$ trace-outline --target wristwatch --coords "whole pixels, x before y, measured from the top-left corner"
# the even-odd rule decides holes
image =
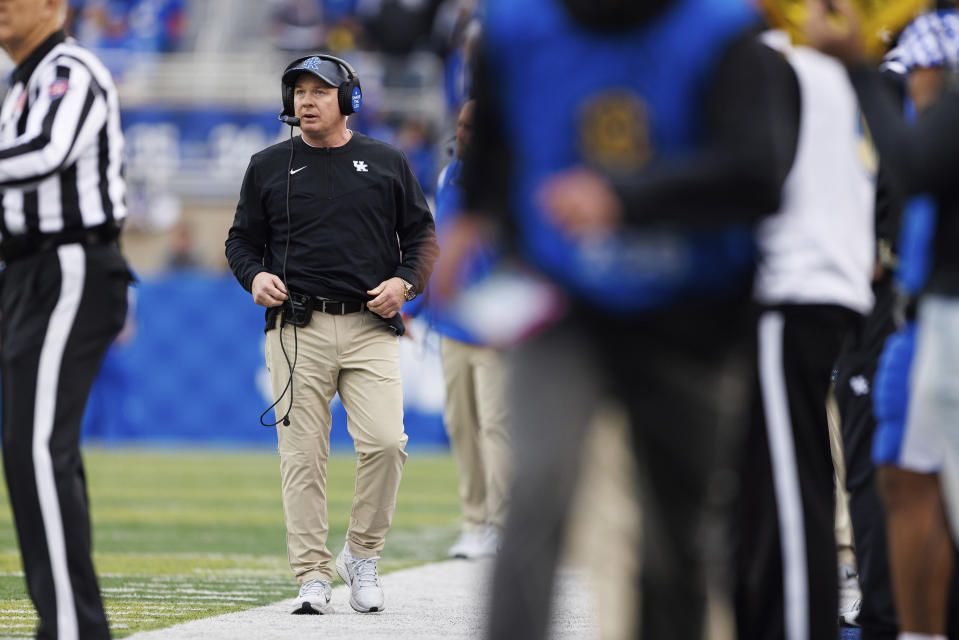
[[[410,301],[414,299],[417,295],[414,288],[413,284],[412,284],[404,279],[400,278],[405,288],[405,300]]]

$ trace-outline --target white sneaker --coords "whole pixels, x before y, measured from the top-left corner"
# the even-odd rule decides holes
[[[840,624],[848,626],[858,626],[857,620],[861,607],[861,592],[858,580],[858,575],[855,569],[848,565],[840,563],[838,568],[839,586],[839,608],[838,615]]]
[[[355,611],[362,613],[376,612],[385,610],[385,600],[383,591],[379,584],[377,569],[378,556],[370,558],[356,558],[351,555],[347,543],[336,560],[336,568],[339,575],[351,589],[350,604]]]
[[[477,546],[475,547],[471,558],[480,558],[493,556],[497,554],[502,544],[502,537],[498,530],[491,526],[485,530]]]
[[[466,559],[474,557],[475,550],[479,547],[485,534],[485,530],[469,530],[463,532],[449,550],[449,556],[453,558],[461,558]]]
[[[301,585],[296,602],[297,608],[291,613],[296,614],[329,614],[333,613],[333,609],[330,603],[331,597],[331,587],[329,582],[319,579],[313,579]]]

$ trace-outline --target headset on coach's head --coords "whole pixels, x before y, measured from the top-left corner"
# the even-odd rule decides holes
[[[299,119],[295,117],[294,108],[294,87],[288,80],[292,72],[310,72],[337,89],[337,96],[339,108],[342,115],[351,115],[359,110],[362,99],[362,92],[358,76],[352,66],[344,60],[328,54],[315,54],[292,61],[286,68],[281,79],[283,110],[279,116],[280,120],[292,126],[299,126]],[[324,60],[340,67],[337,74],[340,78],[319,72]],[[342,78],[344,70],[347,77]]]

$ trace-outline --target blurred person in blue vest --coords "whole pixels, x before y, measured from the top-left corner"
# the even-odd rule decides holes
[[[493,555],[498,550],[506,517],[510,451],[505,394],[506,377],[505,358],[500,350],[486,345],[456,318],[455,314],[431,296],[428,288],[426,294],[415,299],[405,307],[404,313],[414,316],[422,313],[431,328],[439,333],[446,392],[444,420],[460,477],[459,491],[463,513],[463,532],[448,552],[451,557],[472,559]],[[461,177],[463,157],[471,136],[474,102],[469,100],[460,109],[457,122],[455,157],[443,170],[438,181],[434,216],[439,244],[442,249],[444,231],[456,218],[462,207]],[[481,247],[457,276],[461,287],[480,279],[490,271],[496,255],[492,247]]]
[[[489,638],[545,638],[555,570],[588,423],[603,400],[612,396],[626,408],[639,476],[637,490],[643,509],[641,547],[620,552],[641,555],[641,638],[702,638],[708,584],[728,595],[729,544],[724,538],[726,511],[735,492],[734,450],[744,423],[750,367],[749,301],[755,254],[752,223],[779,207],[783,181],[792,160],[793,129],[779,124],[779,96],[790,76],[785,60],[753,38],[759,15],[750,3],[725,0],[684,0],[637,3],[624,0],[533,0],[517,5],[506,0],[487,2],[475,83],[476,109],[473,143],[464,166],[465,213],[447,236],[434,289],[441,298],[455,298],[452,274],[479,238],[496,235],[541,286],[506,284],[529,295],[493,297],[507,322],[527,314],[532,322],[509,356],[509,403],[514,457],[508,518],[494,573]],[[551,297],[541,291],[553,287],[565,300],[565,310],[549,320],[528,307]]]

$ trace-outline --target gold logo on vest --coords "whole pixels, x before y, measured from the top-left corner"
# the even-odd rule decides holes
[[[583,157],[591,165],[614,174],[628,174],[638,171],[649,162],[653,154],[650,144],[646,104],[635,94],[622,89],[593,96],[580,108],[578,120],[578,146]]]

